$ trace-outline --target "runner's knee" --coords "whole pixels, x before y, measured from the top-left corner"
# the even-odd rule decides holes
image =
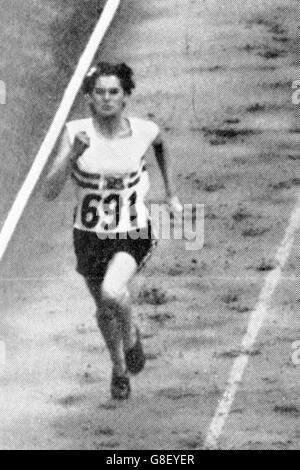
[[[122,286],[104,280],[101,289],[102,301],[105,302],[109,302],[123,305],[128,300],[129,294],[128,290],[126,286]]]

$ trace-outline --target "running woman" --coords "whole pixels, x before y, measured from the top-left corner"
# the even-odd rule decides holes
[[[144,155],[152,145],[163,178],[168,203],[172,212],[182,212],[182,207],[174,191],[171,173],[170,159],[158,126],[153,122],[123,115],[127,100],[135,86],[132,69],[125,64],[99,63],[97,67],[92,67],[83,84],[83,92],[87,96],[91,112],[90,118],[73,121],[67,123],[58,143],[53,166],[46,180],[45,196],[49,200],[54,200],[60,193],[67,179],[71,176],[75,189],[77,202],[74,217],[74,245],[77,258],[77,271],[83,276],[97,307],[97,322],[110,354],[112,365],[111,394],[114,399],[124,400],[130,397],[130,374],[138,374],[144,368],[145,360],[139,329],[133,324],[132,311],[128,287],[130,281],[141,266],[144,265],[157,241],[153,235],[149,215],[145,201],[145,196],[149,189],[149,182]]]

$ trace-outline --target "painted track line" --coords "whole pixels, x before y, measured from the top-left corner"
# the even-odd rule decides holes
[[[268,305],[274,292],[282,277],[282,270],[288,259],[292,249],[296,232],[300,225],[300,193],[297,198],[297,202],[291,215],[289,224],[286,230],[284,238],[275,256],[275,260],[277,264],[276,268],[269,273],[265,280],[264,286],[261,292],[256,306],[251,314],[247,331],[242,341],[239,356],[235,359],[224,394],[218,405],[215,415],[210,425],[204,446],[207,449],[218,449],[218,441],[221,435],[232,407],[234,400],[248,363],[251,350],[267,317],[268,311]]]
[[[66,121],[82,83],[91,65],[95,55],[119,7],[121,0],[107,0],[106,4],[99,20],[82,55],[79,60],[77,67],[68,86],[65,91],[63,98],[45,138],[24,182],[16,198],[0,232],[0,263],[4,255],[34,188],[39,179]]]

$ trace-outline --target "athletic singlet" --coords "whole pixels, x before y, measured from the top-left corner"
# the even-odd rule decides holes
[[[66,126],[71,146],[77,133],[86,132],[90,139],[90,146],[77,161],[72,171],[72,179],[75,185],[77,201],[74,219],[74,228],[81,230],[99,233],[108,233],[125,232],[146,227],[148,223],[149,216],[145,201],[145,197],[149,189],[149,179],[144,155],[159,133],[159,127],[153,122],[135,118],[128,118],[131,129],[131,135],[127,137],[108,139],[96,133],[92,118],[68,122]]]

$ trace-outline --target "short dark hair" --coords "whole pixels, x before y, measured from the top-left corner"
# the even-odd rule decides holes
[[[82,87],[83,94],[90,95],[93,93],[97,79],[101,76],[115,76],[119,79],[125,94],[130,95],[132,94],[132,90],[135,89],[135,83],[133,79],[134,71],[125,63],[113,64],[106,62],[101,62],[94,66],[85,78]]]

